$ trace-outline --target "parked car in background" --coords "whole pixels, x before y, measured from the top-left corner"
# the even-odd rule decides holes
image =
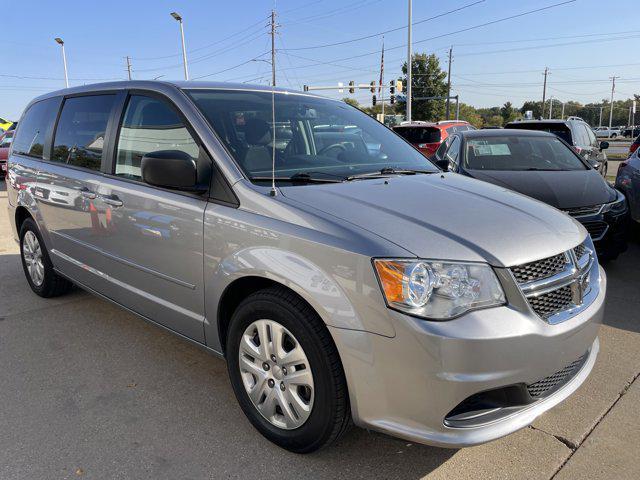
[[[598,263],[591,238],[580,224],[549,206],[506,189],[437,169],[416,149],[371,117],[343,102],[270,87],[227,83],[129,81],[75,87],[41,96],[28,105],[18,127],[9,158],[8,214],[20,251],[25,278],[35,295],[50,297],[65,293],[73,282],[226,359],[232,388],[244,413],[261,434],[283,448],[304,454],[336,441],[352,424],[423,443],[452,447],[484,443],[521,429],[573,393],[591,372],[599,349],[597,333],[604,314],[606,275]],[[55,192],[78,191],[84,200],[76,204],[51,202],[40,188]],[[218,408],[226,409],[226,397],[215,400]]]
[[[466,121],[442,121],[434,123],[416,121],[408,124],[404,122],[398,126],[394,126],[393,130],[400,135],[417,148],[426,156],[431,156],[448,136],[459,131],[475,130],[475,128]]]
[[[610,128],[602,126],[603,127],[595,127],[593,130],[598,138],[609,138],[614,139],[622,135],[621,130],[615,127]]]
[[[623,133],[624,137],[630,138],[634,138],[640,135],[640,126],[637,125],[632,128],[631,126],[626,127]]]
[[[627,248],[626,233],[628,211],[627,202],[621,193],[609,185],[605,179],[563,141],[546,131],[506,130],[482,130],[458,133],[449,138],[437,152],[433,160],[442,168],[514,190],[558,208],[582,223],[592,237],[599,257],[604,260],[613,260]]]
[[[636,149],[631,156],[619,164],[615,185],[618,189],[624,193],[628,201],[630,211],[631,219],[635,221],[637,226],[640,222],[640,149]]]
[[[640,135],[638,135],[632,143],[631,143],[629,151],[629,156],[631,156],[640,146]]]
[[[6,176],[7,168],[7,162],[9,151],[13,139],[14,131],[6,131],[0,139],[0,178],[4,178]]]
[[[530,120],[510,122],[504,127],[507,129],[520,129],[546,131],[556,135],[572,147],[576,153],[586,160],[592,166],[600,172],[603,177],[607,177],[608,165],[607,157],[604,151],[609,147],[609,143],[605,141],[598,142],[596,135],[588,124],[578,117],[569,117],[569,120]]]

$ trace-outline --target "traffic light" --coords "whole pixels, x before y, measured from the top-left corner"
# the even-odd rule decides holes
[[[395,83],[396,82],[392,81],[390,83],[390,91],[391,97],[393,100],[393,96],[395,93]]]
[[[354,81],[350,81],[349,84],[349,92],[350,94],[354,94],[355,92],[355,83]]]
[[[372,98],[372,106],[375,106],[377,101],[376,95],[373,95]]]
[[[392,106],[395,102],[395,95],[392,94],[390,97],[390,104],[392,104]]]
[[[370,89],[371,93],[375,93],[376,88],[376,84],[375,81],[371,81],[373,82],[370,82]]]
[[[308,90],[309,92],[309,86],[307,85],[303,85],[303,91],[307,92]]]

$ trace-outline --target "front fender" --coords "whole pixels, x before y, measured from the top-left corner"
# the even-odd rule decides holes
[[[364,289],[371,294],[362,299],[357,290],[363,291],[363,283],[358,284],[358,268],[372,269],[369,258],[357,259],[358,255],[350,254],[352,263],[350,267],[339,261],[334,262],[332,272],[326,271],[310,259],[291,251],[269,246],[256,246],[242,249],[223,259],[219,263],[206,287],[207,293],[206,307],[208,320],[212,319],[211,312],[218,312],[221,300],[229,286],[239,279],[247,277],[256,277],[268,279],[293,290],[311,306],[328,326],[344,329],[370,332],[389,337],[395,337],[395,332],[387,315],[382,299],[376,300],[380,289],[375,285],[377,292],[372,290],[370,284]],[[207,344],[218,351],[222,342],[218,337],[217,322],[211,322],[206,332]],[[363,318],[359,312],[367,312],[367,318]],[[340,254],[336,253],[334,259],[338,259]],[[383,307],[376,310],[376,304]]]

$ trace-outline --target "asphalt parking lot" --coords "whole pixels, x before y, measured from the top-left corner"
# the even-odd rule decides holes
[[[354,428],[335,446],[305,457],[289,453],[266,441],[251,427],[236,402],[222,361],[112,305],[80,291],[50,301],[39,298],[30,291],[22,273],[17,246],[12,239],[7,214],[4,181],[0,183],[0,479],[113,478],[192,479],[211,478],[461,478],[511,479],[640,478],[640,417],[636,408],[640,403],[640,319],[640,241],[636,238],[620,259],[605,266],[609,279],[606,318],[600,332],[601,351],[591,377],[571,398],[537,420],[534,425],[490,444],[461,450],[440,449],[413,444]]]

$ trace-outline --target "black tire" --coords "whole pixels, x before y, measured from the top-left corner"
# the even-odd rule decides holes
[[[324,323],[313,309],[299,297],[287,289],[275,287],[256,292],[245,299],[234,312],[228,331],[226,346],[228,370],[232,386],[239,404],[251,423],[264,437],[283,448],[296,453],[309,453],[326,446],[337,440],[351,424],[351,414],[345,377],[341,361],[334,343]],[[307,355],[313,376],[315,397],[311,414],[304,424],[293,430],[282,429],[270,423],[254,406],[243,384],[239,364],[239,346],[244,331],[250,324],[259,319],[269,319],[278,322],[293,334]]]
[[[20,243],[21,260],[26,279],[34,293],[44,298],[49,298],[59,296],[68,292],[72,286],[71,282],[60,276],[55,272],[44,242],[35,221],[30,218],[26,218],[22,224],[19,235]],[[26,265],[24,254],[24,240],[25,236],[29,231],[33,232],[37,239],[42,252],[42,260],[44,268],[44,279],[40,285],[36,285],[31,278]]]

